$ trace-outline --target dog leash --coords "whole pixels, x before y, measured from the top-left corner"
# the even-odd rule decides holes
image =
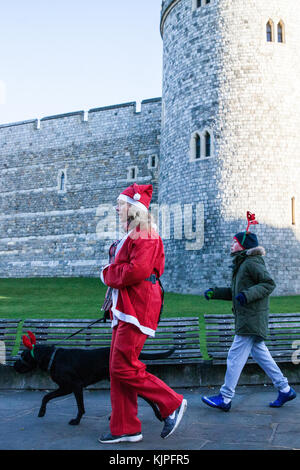
[[[63,341],[67,340],[76,335],[82,331],[86,329],[99,322],[106,322],[106,316],[104,312],[104,316],[99,319],[96,320],[92,322],[88,325],[84,327],[73,333],[67,337],[63,339]]]
[[[106,319],[109,318],[109,314],[107,310],[104,310],[104,312],[103,316],[99,319],[94,321],[88,325],[82,328],[63,339],[63,341],[69,339],[84,330],[90,327],[99,322],[101,322],[106,323]],[[162,302],[159,317],[159,322],[160,320],[163,309],[164,303],[164,289],[162,284],[160,278],[157,278],[155,274],[153,274],[149,277],[144,280],[149,281],[155,284],[157,280],[158,281],[161,288],[162,294]]]
[[[99,322],[106,322],[105,313],[104,316],[101,318],[94,321],[87,326],[82,328],[74,333],[63,339],[62,341],[64,341],[74,336],[82,331]],[[49,361],[47,368],[47,371],[50,372],[55,356],[59,348],[54,347],[54,349]]]
[[[64,341],[74,336],[82,331],[99,322],[106,322],[106,317],[105,312],[103,317],[92,322],[88,325],[87,326],[82,328],[75,332],[70,335],[62,340],[63,341]],[[49,361],[47,368],[47,371],[50,372],[55,356],[59,348],[54,347],[54,349]]]
[[[107,313],[109,312],[105,311],[102,317],[92,322],[88,325],[80,329],[63,339],[63,341],[67,340],[76,335],[82,331],[92,326],[97,323],[101,322],[106,323],[106,319],[108,318]],[[146,280],[151,282],[154,284],[158,281],[162,291],[162,301],[161,308],[159,316],[159,322],[160,320],[163,309],[164,303],[164,290],[161,282],[159,278],[156,278],[155,274],[153,274],[148,278],[144,280]],[[50,371],[57,351],[58,349],[54,346],[54,350],[51,356],[48,364],[47,371]]]
[[[54,346],[54,350],[51,356],[48,364],[47,370],[49,373],[54,360],[54,358],[58,349],[55,347]]]

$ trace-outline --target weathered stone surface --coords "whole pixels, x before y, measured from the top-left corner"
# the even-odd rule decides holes
[[[266,262],[278,285],[274,295],[300,293],[300,211],[300,156],[299,152],[300,90],[298,77],[300,73],[299,42],[300,7],[291,1],[275,0],[264,2],[257,0],[211,0],[208,5],[204,0],[198,9],[194,0],[164,0],[162,7],[162,19],[161,28],[164,46],[161,157],[159,180],[159,203],[202,203],[204,207],[204,244],[202,250],[186,251],[183,243],[175,240],[165,240],[166,262],[165,282],[170,290],[196,293],[210,286],[228,284],[230,273],[229,248],[233,234],[246,229],[246,210],[255,213],[260,224],[253,229],[267,252]],[[213,149],[211,158],[191,159],[191,140],[195,132],[202,134],[206,129],[211,132]],[[278,43],[276,28],[280,20],[284,22],[286,35],[284,43]],[[266,42],[266,24],[270,18],[274,24],[274,42]],[[291,199],[294,195],[296,204],[296,225],[292,224]]]
[[[118,194],[133,181],[143,184],[152,182],[154,186],[153,207],[158,204],[160,228],[166,251],[166,269],[162,279],[167,291],[201,293],[207,286],[228,284],[230,279],[230,264],[229,249],[232,236],[246,228],[246,211],[255,212],[259,223],[254,229],[267,252],[266,262],[277,284],[275,295],[300,293],[300,153],[300,88],[299,84],[300,68],[300,5],[292,0],[212,0],[198,9],[196,0],[163,0],[161,30],[164,45],[162,98],[144,100],[138,114],[134,102],[55,116],[0,126],[0,277],[49,276],[98,276],[100,266],[107,263],[107,250],[113,238],[117,236],[116,219],[112,213],[106,239],[99,238],[99,225],[105,216],[98,208],[104,204],[114,204]],[[266,41],[266,23],[271,19],[274,25],[274,42]],[[211,135],[211,157],[204,157],[206,148],[204,142],[206,131]],[[281,20],[284,24],[284,43],[278,43],[276,29]],[[201,136],[201,158],[195,159],[195,135]],[[295,226],[292,222],[291,199],[295,197]],[[164,223],[163,207],[172,208]],[[198,226],[202,229],[195,245],[194,236]],[[59,190],[63,173],[65,190]],[[134,179],[130,179],[131,168],[135,170]],[[153,168],[151,164],[151,156],[155,156]]]
[[[151,181],[154,187],[153,201],[157,200],[158,169],[161,102],[161,98],[143,101],[140,113],[136,112],[134,103],[90,110],[87,121],[83,121],[83,113],[73,113],[41,119],[39,130],[34,121],[0,126],[0,198],[0,277],[49,276],[97,276],[101,265],[107,263],[107,251],[111,242],[110,238],[102,239],[97,236],[97,226],[105,215],[96,211],[103,204],[115,205],[117,195],[133,182],[129,177],[129,168],[135,167],[137,172],[134,181],[144,185]],[[65,191],[60,191],[60,176],[62,170],[65,174]],[[156,168],[149,167],[149,160],[152,155],[156,155]],[[113,210],[114,226],[117,221],[116,214]]]

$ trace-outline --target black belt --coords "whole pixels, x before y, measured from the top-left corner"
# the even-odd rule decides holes
[[[144,280],[149,281],[153,284],[154,284],[159,280],[156,276],[155,274],[150,274],[152,275]]]

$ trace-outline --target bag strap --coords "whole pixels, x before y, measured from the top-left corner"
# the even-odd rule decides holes
[[[162,284],[160,278],[158,278],[158,281],[162,291],[162,299],[161,308],[159,316],[159,321],[160,321],[163,310],[164,304],[164,289]]]
[[[161,288],[162,294],[162,299],[161,308],[159,316],[159,322],[163,311],[164,301],[164,289],[162,284],[160,278],[157,278],[155,274],[150,274],[152,275],[144,280],[149,281],[154,284],[158,281]]]

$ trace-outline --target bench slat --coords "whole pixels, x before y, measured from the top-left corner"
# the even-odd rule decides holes
[[[4,355],[4,351],[1,351],[0,355],[1,357],[1,363],[8,364],[12,353],[14,349],[18,328],[21,321],[20,319],[10,319],[0,318],[0,342],[4,342],[5,348],[5,357]]]
[[[292,313],[288,314],[269,314],[269,334],[268,338],[265,342],[275,360],[279,362],[291,362],[293,353],[297,350],[291,346],[295,340],[300,340],[300,313]],[[220,315],[216,314],[204,314],[205,323],[207,350],[209,354],[213,359],[213,363],[218,364],[222,364],[226,363],[227,355],[235,334],[234,327],[234,316],[231,314]],[[251,363],[255,362],[250,356],[247,362]]]
[[[89,324],[95,320],[92,319],[29,319],[24,321],[23,328],[24,335],[29,329],[36,335],[37,343],[44,344],[54,344],[58,347],[75,348],[94,348],[106,346],[110,346],[112,330],[110,321],[103,323],[96,323],[91,327],[86,328]],[[143,360],[145,363],[154,364],[200,363],[203,360],[200,348],[199,335],[199,317],[173,317],[161,319],[154,338],[148,337],[145,343],[143,350],[150,353],[153,352],[165,351],[174,347],[177,349],[169,358],[155,360]],[[82,328],[86,329],[67,340],[65,338],[74,333]]]

